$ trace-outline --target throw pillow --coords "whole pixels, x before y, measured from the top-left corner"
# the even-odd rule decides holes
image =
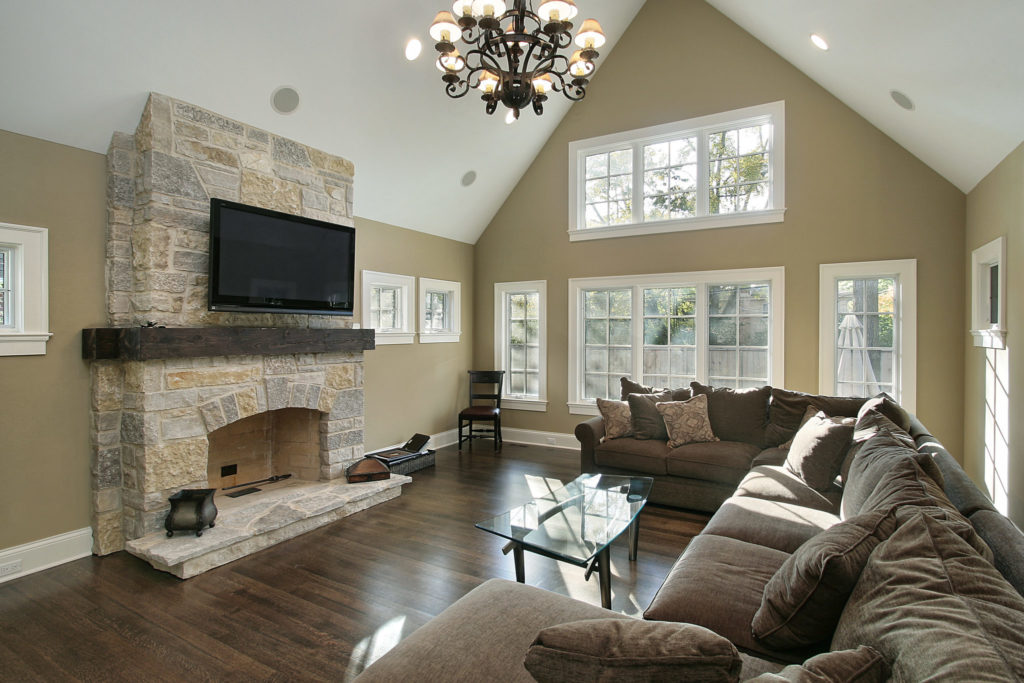
[[[883,392],[865,402],[858,412],[858,419],[865,413],[870,410],[876,410],[886,417],[901,429],[906,432],[910,432],[911,422],[909,413],[904,409],[890,396]]]
[[[741,390],[724,387],[715,388],[691,381],[691,389],[694,396],[701,394],[708,395],[708,412],[715,435],[721,440],[742,442],[764,447],[766,428],[768,424],[768,406],[771,390],[769,386]]]
[[[772,648],[785,649],[812,646],[829,640],[837,625],[844,606],[873,550],[897,529],[897,520],[891,511],[874,511],[839,523],[814,536],[800,546],[775,573],[765,586],[761,604],[751,623],[752,635]]]
[[[604,421],[605,433],[606,438],[612,439],[630,436],[632,432],[632,424],[630,408],[627,401],[614,401],[601,398],[596,399],[598,409]]]
[[[944,680],[948,681],[1023,680],[1024,672],[1024,600],[995,569],[943,523],[920,513],[906,522],[872,553],[848,601],[831,644],[836,651],[865,644],[877,649],[892,667],[892,679],[900,681]]]
[[[805,411],[804,415],[801,419],[797,431],[799,431],[799,427],[803,427],[810,418],[816,415],[819,411],[815,406],[811,406],[809,405]],[[791,438],[787,441],[779,445],[779,448],[787,449],[791,448],[793,442],[793,438]],[[793,436],[795,437],[795,432]]]
[[[778,682],[801,683],[882,683],[889,680],[890,667],[878,651],[868,646],[861,646],[856,649],[827,652],[813,657],[802,664],[788,666],[778,673],[767,673],[749,680],[745,683],[774,683]]]
[[[541,629],[527,652],[524,666],[539,683],[607,681],[670,681],[689,680],[730,682],[738,681],[742,664],[738,651],[732,643],[708,629],[691,624],[614,618],[576,621]]]
[[[831,416],[856,416],[865,399],[861,398],[839,397],[815,395],[772,387],[768,413],[769,420],[765,437],[765,446],[774,446],[785,442],[794,436],[808,407],[813,406]]]
[[[668,435],[664,422],[660,414],[655,407],[657,403],[672,400],[672,393],[668,390],[659,393],[649,394],[631,394],[626,397],[632,417],[632,430],[635,438],[645,440],[653,439],[658,440],[668,440]]]
[[[828,489],[839,472],[845,455],[851,443],[854,429],[854,418],[842,417],[829,418],[824,412],[818,412],[801,427],[795,436],[786,459],[786,467],[800,478],[812,488],[818,491],[824,491]]]
[[[707,409],[708,399],[706,395],[698,395],[686,401],[679,402],[671,401],[656,404],[656,408],[663,418],[669,436],[668,447],[675,448],[690,443],[719,441],[712,428]]]

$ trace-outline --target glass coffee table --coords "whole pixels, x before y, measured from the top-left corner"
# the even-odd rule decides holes
[[[500,515],[477,523],[476,527],[510,540],[503,549],[503,553],[513,552],[517,582],[525,583],[524,550],[586,568],[586,580],[596,571],[599,579],[602,607],[611,608],[609,547],[611,543],[629,528],[629,560],[636,561],[639,525],[639,513],[646,503],[653,484],[653,478],[596,474],[584,474],[563,486]]]

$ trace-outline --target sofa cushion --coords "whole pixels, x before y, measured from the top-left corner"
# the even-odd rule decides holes
[[[787,553],[792,553],[808,540],[839,522],[839,518],[834,514],[791,504],[742,496],[733,496],[725,501],[706,526],[703,533],[727,537],[764,546]]]
[[[874,511],[839,523],[813,537],[797,549],[766,584],[761,604],[752,621],[751,628],[755,637],[774,648],[783,649],[808,646],[830,641],[846,601],[853,589],[872,551],[895,531],[897,523],[894,511]]]
[[[879,431],[862,443],[854,444],[855,454],[852,458],[843,486],[844,491],[841,506],[841,517],[846,518],[855,516],[862,511],[864,503],[874,490],[882,476],[897,462],[912,459],[917,451],[909,448],[889,432]]]
[[[946,495],[962,514],[969,516],[979,510],[996,510],[988,496],[979,489],[945,448],[933,437],[927,435],[923,438],[917,438],[918,463],[922,462],[925,457],[929,458],[942,474],[941,485]],[[929,476],[934,476],[929,471]]]
[[[599,411],[604,421],[605,435],[608,440],[632,435],[632,422],[629,404],[625,401],[614,401],[601,398],[597,398],[596,403]]]
[[[873,552],[845,607],[832,642],[833,649],[844,649],[864,644],[876,648],[890,662],[894,681],[946,680],[953,681],[1019,680],[1024,677],[1024,600],[995,569],[943,523],[926,515],[917,515],[905,523]]]
[[[788,557],[787,553],[733,539],[704,533],[693,539],[675,563],[644,614],[644,619],[691,623],[706,627],[728,639],[741,649],[762,653],[786,662],[803,662],[811,652],[775,652],[755,640],[751,634],[750,622],[760,603],[764,585]]]
[[[905,432],[909,432],[911,423],[910,416],[893,398],[886,393],[882,392],[867,400],[859,410],[857,414],[858,418],[869,410],[875,410],[879,412]]]
[[[839,471],[845,455],[851,443],[854,427],[854,418],[842,417],[828,417],[822,412],[818,412],[804,423],[795,435],[786,460],[786,467],[801,478],[812,488],[818,491],[825,491],[832,485]]]
[[[665,427],[668,433],[668,447],[674,448],[691,443],[702,443],[719,441],[718,437],[713,433],[708,415],[706,395],[699,395],[685,401],[668,401],[655,404],[656,409],[663,419]]]
[[[684,387],[670,390],[666,388],[656,388],[639,384],[626,377],[620,377],[621,394],[620,398],[624,401],[627,400],[627,395],[635,393],[641,394],[660,393],[666,391],[671,391],[672,395],[672,400],[685,400],[693,396],[689,387]]]
[[[689,444],[670,450],[666,458],[667,474],[699,480],[716,482],[735,486],[749,470],[751,462],[760,451],[758,447],[746,443],[726,441]]]
[[[881,683],[889,680],[890,668],[882,655],[876,649],[866,646],[861,646],[856,649],[827,652],[813,657],[802,664],[788,666],[778,673],[766,673],[754,678],[747,679],[746,683]]]
[[[670,450],[665,441],[653,440],[640,440],[629,437],[602,442],[594,448],[594,462],[600,466],[633,471],[644,474],[663,475],[667,473],[666,459]]]
[[[770,465],[775,466],[779,466],[783,465],[788,454],[788,450],[780,447],[772,447],[763,450],[758,454],[752,462],[752,466]]]
[[[969,517],[972,525],[991,548],[994,557],[993,562],[995,567],[1020,594],[1024,597],[1024,564],[1020,559],[1024,554],[1024,535],[1011,520],[992,510],[979,510]]]
[[[768,415],[769,419],[765,434],[765,447],[781,444],[793,437],[808,406],[813,406],[831,416],[856,416],[866,399],[860,398],[824,396],[773,388],[770,393]]]
[[[735,495],[752,497],[767,500],[786,503],[837,514],[843,490],[834,484],[822,493],[811,488],[801,479],[783,466],[754,466],[743,479],[736,490]]]
[[[714,388],[695,382],[691,382],[691,389],[694,395],[703,394],[708,396],[708,410],[712,428],[718,438],[727,441],[735,441],[762,446],[765,439],[765,431],[768,422],[767,411],[771,388],[767,386],[759,388],[739,390],[725,387]]]
[[[632,416],[632,430],[635,438],[643,440],[648,439],[667,440],[668,436],[665,424],[661,415],[656,408],[657,402],[672,401],[672,393],[666,390],[658,393],[642,394],[631,394],[626,397]]]
[[[542,629],[527,652],[524,665],[539,683],[585,682],[610,680],[643,682],[688,680],[733,682],[738,680],[741,668],[741,659],[734,645],[721,636],[705,628],[690,624],[630,619],[600,619],[571,622]]]

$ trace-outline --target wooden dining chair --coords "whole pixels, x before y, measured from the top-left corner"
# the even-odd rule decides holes
[[[459,412],[459,436],[458,447],[461,451],[463,441],[468,441],[472,449],[472,440],[476,438],[492,438],[494,442],[494,451],[500,450],[502,444],[500,408],[504,371],[477,371],[469,370],[469,398],[470,406]],[[474,422],[491,422],[491,429],[474,429]],[[468,422],[468,433],[464,436],[463,429]],[[477,400],[484,403],[477,404]]]

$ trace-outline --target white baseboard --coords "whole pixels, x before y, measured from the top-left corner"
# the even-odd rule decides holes
[[[92,528],[83,528],[25,544],[0,550],[0,570],[11,563],[21,562],[20,570],[0,577],[0,583],[69,562],[92,554]]]
[[[536,445],[573,450],[579,450],[579,443],[575,436],[570,434],[524,429],[503,427],[502,432],[503,440],[512,443]]]

